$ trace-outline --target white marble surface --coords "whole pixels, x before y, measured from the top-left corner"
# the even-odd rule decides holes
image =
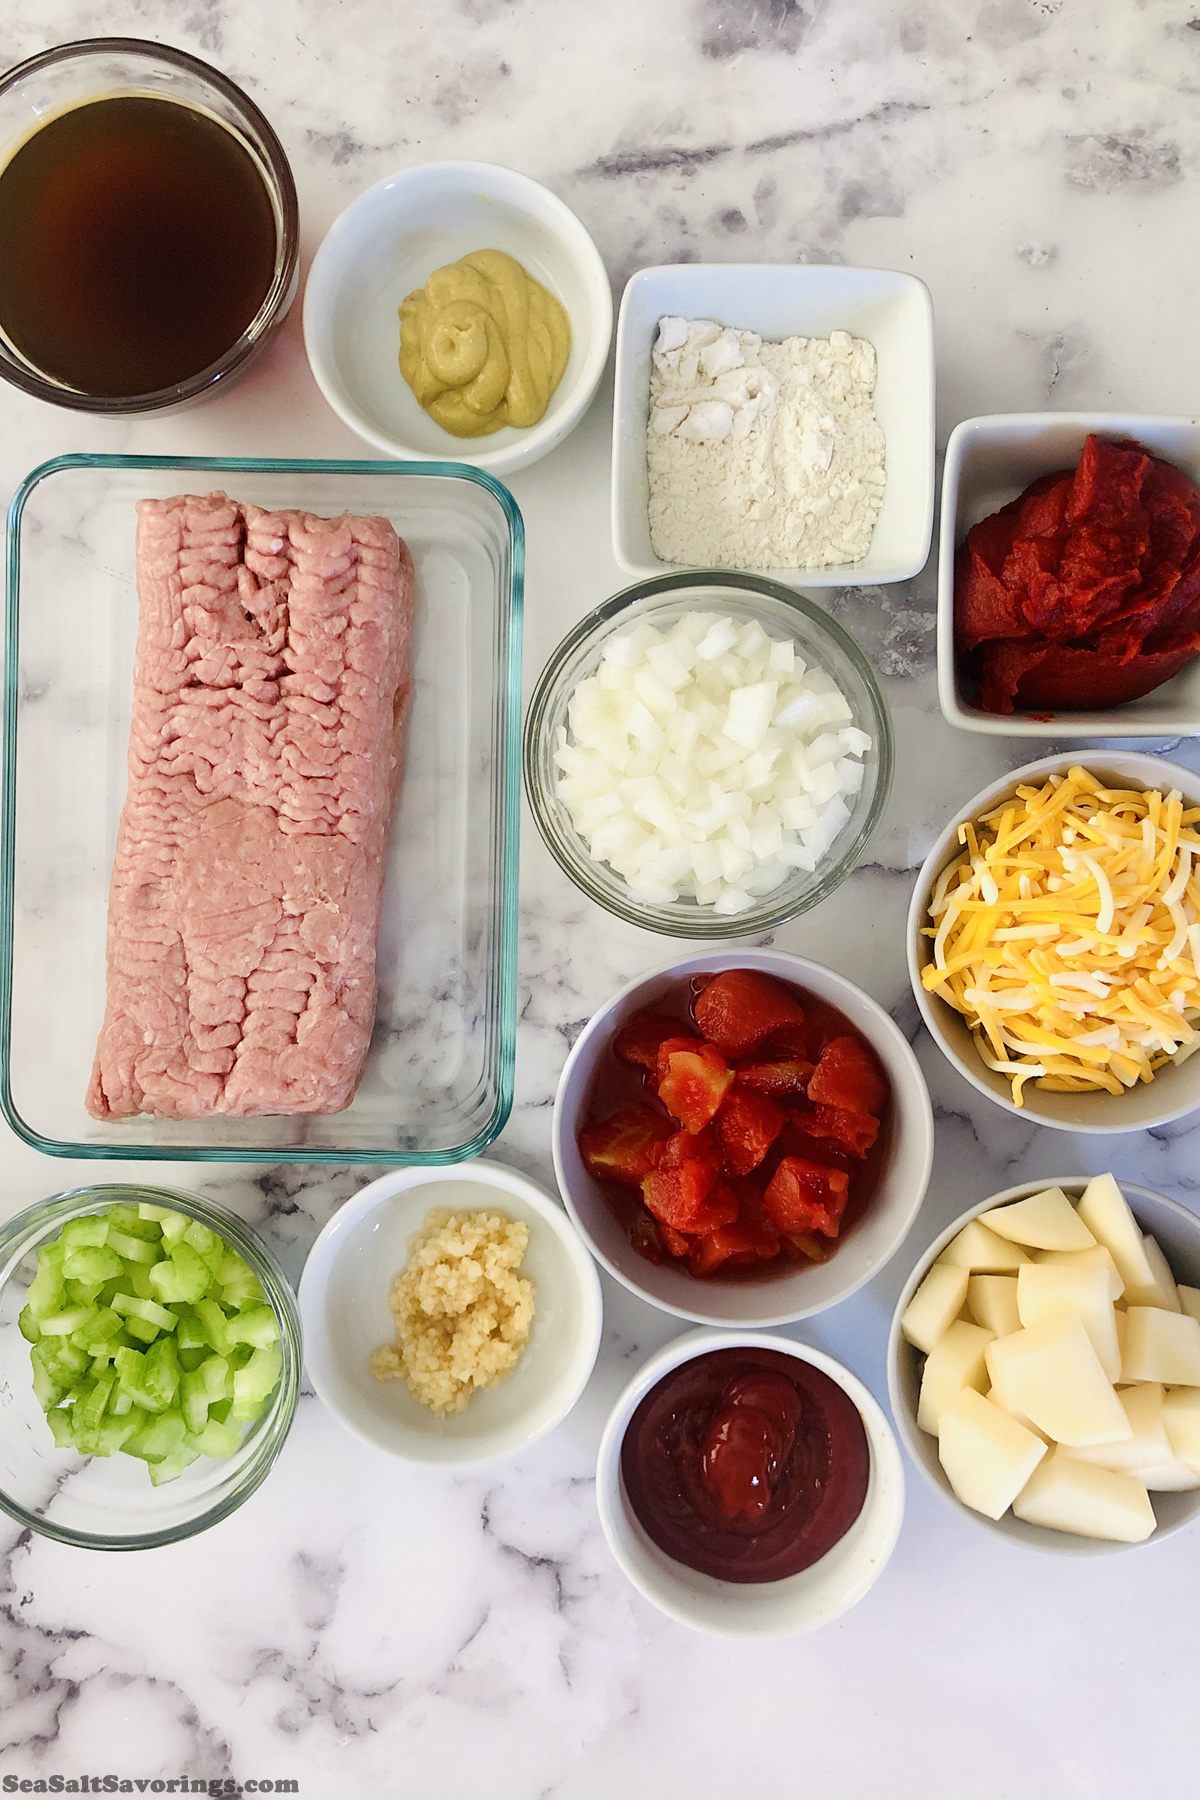
[[[138,1557],[87,1556],[0,1527],[0,1782],[54,1776],[296,1778],[309,1800],[402,1796],[669,1800],[771,1786],[847,1797],[971,1792],[981,1800],[1083,1800],[1168,1791],[1191,1768],[1199,1537],[1195,1529],[1132,1556],[1056,1561],[998,1544],[911,1478],[906,1523],[893,1562],[859,1608],[815,1638],[750,1648],[697,1637],[659,1617],[626,1586],[599,1537],[590,1474],[605,1407],[635,1362],[678,1328],[605,1285],[609,1324],[593,1386],[568,1424],[518,1462],[458,1478],[407,1470],[360,1447],[307,1395],[273,1478],[238,1514],[200,1540]],[[45,0],[5,13],[4,52],[12,61],[55,41],[106,31],[164,38],[215,60],[254,94],[277,126],[297,171],[307,256],[342,205],[374,178],[428,157],[472,156],[510,162],[560,192],[595,234],[618,290],[628,272],[657,259],[840,260],[914,270],[932,286],[937,317],[940,436],[966,414],[1047,406],[1187,412],[1198,395],[1200,17],[1182,0],[609,0],[274,0]],[[935,1180],[911,1242],[869,1290],[802,1330],[881,1390],[885,1326],[905,1269],[922,1246],[965,1204],[1022,1176],[1114,1168],[1194,1204],[1196,1123],[1098,1145],[1024,1126],[976,1097],[920,1038],[903,971],[901,925],[914,867],[946,813],[999,769],[1038,751],[951,733],[933,698],[933,568],[904,588],[828,597],[886,676],[900,748],[897,792],[870,856],[839,896],[774,940],[856,975],[916,1038],[938,1112]],[[495,1154],[547,1179],[550,1097],[572,1034],[614,987],[670,950],[584,904],[527,829],[523,844],[517,1103]],[[0,478],[7,492],[40,459],[70,449],[360,455],[321,400],[304,365],[297,309],[267,358],[239,389],[181,417],[109,426],[0,393]],[[576,616],[621,585],[607,545],[608,389],[566,447],[512,484],[528,524],[527,680]],[[362,1175],[284,1167],[257,1178],[157,1170],[226,1197],[269,1236],[295,1275],[315,1232]],[[83,1173],[5,1141],[0,1148],[0,1205],[8,1213]]]

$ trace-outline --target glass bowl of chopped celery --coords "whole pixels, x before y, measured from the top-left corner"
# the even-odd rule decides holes
[[[291,1289],[271,1254],[247,1225],[219,1203],[172,1190],[115,1183],[81,1188],[39,1202],[0,1228],[0,1507],[26,1527],[76,1547],[116,1550],[151,1548],[177,1541],[217,1523],[248,1498],[265,1478],[290,1429],[299,1390],[301,1347],[299,1318]]]
[[[577,624],[547,662],[530,701],[524,737],[524,779],[533,815],[551,853],[582,892],[631,924],[681,939],[722,939],[761,933],[805,912],[832,893],[858,864],[887,804],[893,769],[893,739],[888,707],[869,661],[850,635],[816,603],[780,583],[741,573],[695,571],[645,580],[614,596]]]

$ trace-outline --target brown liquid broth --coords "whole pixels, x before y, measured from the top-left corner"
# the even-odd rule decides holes
[[[275,213],[262,171],[243,143],[214,118],[178,101],[139,96],[113,96],[78,106],[51,119],[23,143],[0,173],[0,327],[14,348],[39,372],[90,396],[121,397],[147,394],[183,383],[224,356],[255,318],[273,279],[278,235]]]

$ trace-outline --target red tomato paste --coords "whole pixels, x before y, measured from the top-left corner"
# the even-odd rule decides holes
[[[632,1510],[651,1539],[672,1559],[716,1578],[742,1583],[774,1581],[810,1567],[839,1541],[861,1512],[869,1482],[870,1452],[861,1416],[843,1389],[824,1372],[786,1353],[758,1348],[736,1348],[705,1353],[669,1372],[639,1404],[625,1433],[621,1455],[622,1477]]]
[[[652,1262],[677,1258],[697,1277],[780,1266],[802,1259],[825,1261],[876,1185],[889,1099],[888,1081],[871,1047],[839,1011],[757,970],[731,969],[704,979],[695,991],[681,991],[679,1012],[662,1008],[633,1012],[619,1031],[578,1141],[582,1160],[593,1178],[615,1191],[622,1211],[634,1205],[632,1242]]]
[[[972,528],[958,554],[955,579],[955,632],[960,668],[981,709],[999,714],[1105,709],[1139,698],[1178,673],[1200,650],[1200,489],[1180,471],[1129,440],[1112,442],[1088,436],[1077,468],[1038,478],[1020,497]]]

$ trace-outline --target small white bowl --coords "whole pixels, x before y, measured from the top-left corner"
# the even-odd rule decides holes
[[[976,417],[957,424],[947,444],[943,476],[939,551],[937,653],[939,702],[945,719],[962,730],[1018,738],[1130,737],[1144,738],[1200,735],[1200,658],[1143,698],[1106,711],[997,715],[979,709],[966,698],[956,664],[954,634],[955,554],[971,527],[1015,499],[1038,477],[1077,466],[1086,437],[1093,433],[1109,438],[1134,438],[1153,454],[1177,466],[1194,481],[1200,482],[1200,422],[1197,418],[1095,413],[1029,413]]]
[[[730,949],[696,955],[664,966],[627,984],[585,1027],[566,1062],[556,1095],[552,1127],[556,1178],[569,1213],[595,1256],[623,1286],[667,1313],[702,1324],[759,1328],[795,1322],[825,1310],[859,1289],[884,1267],[906,1236],[922,1204],[932,1164],[934,1123],[928,1093],[912,1048],[884,1009],[842,976],[818,964],[780,952]],[[584,1165],[576,1142],[614,1036],[631,1013],[679,994],[692,975],[737,968],[758,970],[806,990],[840,1010],[866,1038],[881,1061],[891,1085],[892,1112],[878,1186],[865,1211],[825,1264],[788,1265],[780,1272],[742,1281],[696,1278],[674,1260],[654,1266],[631,1246],[627,1227]]]
[[[306,1366],[318,1396],[349,1429],[377,1448],[413,1463],[461,1468],[513,1454],[543,1437],[570,1412],[589,1378],[598,1350],[602,1320],[601,1294],[595,1267],[559,1205],[525,1177],[497,1162],[477,1160],[464,1165],[395,1171],[368,1185],[339,1209],[317,1238],[306,1262],[299,1291]],[[387,1302],[392,1282],[408,1260],[408,1240],[435,1207],[470,1210],[496,1209],[529,1225],[529,1245],[520,1270],[535,1283],[535,1315],[528,1343],[515,1369],[505,1380],[474,1393],[463,1411],[440,1418],[413,1399],[403,1379],[377,1381],[368,1367],[373,1349],[394,1339],[394,1321]]]
[[[756,1332],[691,1331],[666,1345],[641,1368],[617,1401],[602,1439],[597,1463],[597,1505],[605,1536],[616,1560],[632,1584],[661,1611],[686,1626],[723,1636],[759,1640],[800,1635],[833,1621],[863,1597],[881,1573],[894,1547],[903,1518],[904,1482],[902,1459],[883,1410],[860,1380],[829,1355],[789,1339]],[[743,1347],[763,1348],[785,1353],[824,1372],[846,1392],[863,1419],[870,1452],[870,1476],[862,1512],[840,1541],[809,1569],[776,1582],[732,1583],[693,1570],[669,1557],[649,1538],[629,1507],[620,1468],[622,1441],[634,1411],[651,1388],[674,1368],[710,1351]]]
[[[612,293],[600,254],[578,218],[553,193],[524,175],[498,165],[467,161],[429,163],[393,174],[364,192],[339,216],[318,249],[308,276],[303,313],[305,345],[316,382],[330,405],[349,427],[389,457],[464,462],[499,477],[531,465],[562,441],[581,419],[593,396],[606,361],[612,330]],[[399,370],[399,306],[438,268],[482,247],[508,252],[562,301],[571,323],[572,341],[569,363],[541,421],[527,429],[508,427],[482,439],[461,439],[447,432],[422,409]]]
[[[1008,1079],[985,1066],[975,1046],[974,1036],[962,1015],[922,985],[921,972],[932,956],[931,940],[922,935],[929,899],[941,870],[959,851],[957,834],[960,822],[975,819],[1027,782],[1041,783],[1049,776],[1082,764],[1089,772],[1144,789],[1180,790],[1186,806],[1200,806],[1200,774],[1155,756],[1126,751],[1081,748],[1072,753],[1046,757],[1020,767],[997,779],[954,814],[925,859],[913,890],[906,929],[910,981],[921,1015],[937,1047],[974,1089],[1020,1119],[1056,1129],[1101,1135],[1151,1129],[1186,1115],[1200,1105],[1200,1055],[1165,1067],[1152,1080],[1113,1096],[1105,1092],[1073,1094],[1044,1091],[1027,1081],[1020,1109],[1014,1104]]]
[[[934,500],[934,370],[932,301],[926,285],[910,274],[879,269],[795,264],[680,264],[646,268],[632,275],[625,289],[618,315],[613,445],[612,528],[615,560],[633,575],[670,573],[677,566],[660,561],[650,543],[646,452],[651,352],[661,316],[707,319],[778,342],[791,335],[823,336],[840,329],[870,340],[878,355],[875,412],[886,438],[886,489],[869,551],[860,562],[815,569],[750,571],[807,588],[895,582],[918,574],[929,556]]]
[[[922,1357],[900,1332],[900,1319],[929,1269],[964,1226],[985,1211],[1057,1186],[1075,1199],[1091,1179],[1087,1175],[1027,1181],[992,1196],[967,1210],[934,1241],[912,1272],[900,1296],[892,1322],[887,1353],[889,1398],[894,1421],[911,1459],[934,1488],[960,1512],[991,1533],[1037,1549],[1066,1555],[1087,1556],[1145,1547],[1050,1530],[1016,1518],[1010,1511],[995,1521],[967,1506],[955,1496],[939,1460],[937,1439],[919,1428],[916,1422]],[[1157,1239],[1179,1281],[1200,1286],[1200,1218],[1172,1199],[1123,1181],[1119,1184],[1141,1229]],[[1151,1497],[1159,1524],[1145,1544],[1153,1545],[1200,1516],[1200,1489],[1180,1492],[1155,1492]]]

